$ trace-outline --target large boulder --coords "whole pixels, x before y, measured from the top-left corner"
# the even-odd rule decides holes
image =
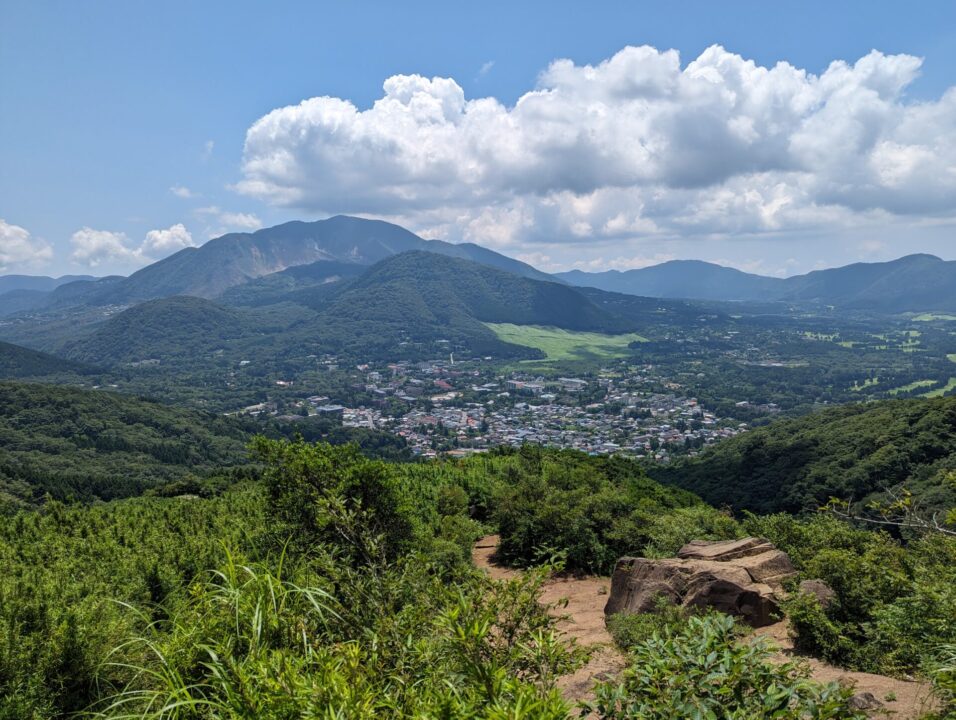
[[[680,549],[677,558],[659,559],[624,557],[618,560],[613,574],[610,595],[605,608],[605,616],[621,612],[637,613],[652,611],[661,600],[686,607],[712,608],[741,618],[755,628],[775,622],[779,613],[778,600],[782,592],[782,582],[796,574],[788,556],[760,537],[731,541],[694,541]]]

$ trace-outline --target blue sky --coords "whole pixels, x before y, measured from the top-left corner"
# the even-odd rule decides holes
[[[956,4],[949,2],[451,3],[127,2],[5,2],[0,5],[0,266],[6,271],[124,273],[187,244],[202,243],[217,233],[343,212],[387,217],[431,237],[476,241],[551,269],[626,267],[677,257],[699,257],[762,272],[788,274],[826,265],[926,251],[956,259],[952,246],[956,173],[947,90],[956,84]],[[838,59],[852,66],[875,49],[882,53],[869,70],[832,76],[828,115],[801,110],[785,121],[768,117],[778,87],[790,87],[792,78],[748,87],[753,96],[723,117],[748,149],[727,148],[722,125],[701,141],[695,127],[667,134],[713,110],[689,84],[664,104],[655,88],[619,100],[617,69],[670,85],[677,81],[664,52],[679,50],[681,72],[714,44],[725,49],[705,62],[731,74],[750,60],[759,69],[783,62],[817,77]],[[341,106],[327,103],[292,110],[300,101],[324,96],[351,102],[359,114],[387,96],[411,106],[421,100],[454,105],[439,121],[416,114],[411,126],[391,113],[338,117]],[[519,98],[537,90],[564,100],[532,112],[511,112]],[[396,76],[452,78],[453,86],[398,82],[389,96],[382,83]],[[879,108],[860,111],[861,87],[872,91],[874,72],[881,77]],[[858,143],[862,149],[844,162],[853,172],[827,166],[836,151]],[[499,102],[484,126],[472,101],[488,97]],[[565,143],[568,133],[586,126],[593,142],[586,148]],[[611,118],[591,127],[581,108],[596,104]],[[273,123],[253,133],[244,156],[244,142],[258,120],[274,110]],[[396,157],[374,157],[369,148],[394,148]],[[722,92],[746,95],[723,77]],[[553,131],[546,144],[529,150],[527,144]],[[899,55],[922,58],[921,64],[892,60]],[[620,53],[646,44],[654,53]],[[788,102],[810,90],[791,87]],[[563,57],[572,64],[549,73]]]

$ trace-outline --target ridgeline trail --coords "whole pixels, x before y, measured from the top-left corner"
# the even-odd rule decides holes
[[[540,597],[541,603],[552,604],[566,601],[566,605],[555,609],[554,614],[559,617],[558,630],[581,646],[592,649],[592,654],[587,664],[574,673],[561,678],[557,685],[567,700],[577,702],[591,700],[595,683],[612,677],[625,667],[626,657],[615,645],[605,626],[604,608],[610,588],[610,578],[591,576],[558,576],[546,583]],[[786,620],[754,631],[753,636],[766,638],[777,650],[771,659],[776,663],[799,659],[809,665],[813,679],[819,682],[836,682],[853,687],[857,694],[870,693],[884,706],[872,712],[874,717],[886,717],[901,720],[917,720],[933,709],[934,705],[929,684],[867,673],[848,671],[796,653],[790,636],[788,624]],[[498,565],[493,559],[499,539],[498,535],[488,535],[475,543],[472,553],[474,563],[496,580],[505,580],[518,576],[522,571]]]

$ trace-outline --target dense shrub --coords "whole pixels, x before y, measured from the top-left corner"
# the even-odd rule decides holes
[[[802,577],[822,579],[836,591],[836,598],[825,610],[810,596],[794,596],[785,606],[799,649],[837,664],[866,671],[897,674],[927,671],[941,645],[956,642],[956,540],[937,533],[903,544],[884,533],[854,526],[823,514],[804,521],[780,514],[762,517],[751,516],[743,523],[748,531],[766,537],[790,555]]]
[[[715,720],[748,720],[752,718],[824,719],[831,718],[864,718],[863,714],[849,707],[850,691],[835,684],[823,686],[808,680],[809,669],[793,664],[776,665],[768,661],[771,651],[760,642],[742,642],[737,636],[733,619],[718,613],[700,617],[692,617],[676,630],[668,627],[631,647],[629,665],[618,680],[598,685],[595,706],[604,720],[672,720],[676,718],[709,718]]]
[[[570,451],[546,452],[533,448],[525,448],[508,458],[513,461],[507,468],[507,484],[500,489],[494,519],[500,533],[499,557],[505,562],[520,566],[530,565],[557,552],[564,556],[568,570],[607,574],[618,558],[625,554],[670,553],[691,537],[733,537],[737,525],[686,492],[664,487],[646,477],[638,464],[621,458],[592,458]],[[683,511],[674,515],[675,523],[663,519],[675,510]]]

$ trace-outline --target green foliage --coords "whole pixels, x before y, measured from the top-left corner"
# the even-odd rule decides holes
[[[306,550],[317,544],[334,545],[352,559],[370,563],[375,553],[382,552],[390,559],[410,549],[415,528],[410,507],[404,502],[395,474],[389,465],[363,457],[354,445],[338,446],[269,440],[259,435],[252,443],[253,454],[267,466],[263,476],[269,497],[270,512],[282,524],[276,529],[280,535],[290,534],[301,549]]]
[[[223,543],[254,553],[262,546],[265,529],[262,494],[256,489],[246,487],[211,500],[176,498],[143,498],[85,507],[49,502],[40,510],[26,511],[11,517],[0,517],[0,578],[0,718],[9,719],[53,717],[83,709],[98,696],[97,682],[121,682],[126,675],[119,667],[99,672],[101,662],[127,635],[142,630],[144,622],[163,618],[168,611],[156,603],[172,606],[181,589],[210,568],[224,562]],[[124,648],[113,657],[118,661],[129,661],[136,657]],[[142,608],[139,614],[127,612],[120,601]]]
[[[886,401],[832,408],[797,419],[780,421],[717,444],[698,457],[651,470],[652,477],[690,489],[714,505],[727,505],[760,513],[783,511],[795,513],[814,510],[834,497],[858,502],[902,484],[928,507],[948,509],[956,504],[956,492],[942,481],[945,475],[939,471],[953,469],[956,456],[956,397],[927,400]]]
[[[791,663],[776,665],[769,661],[771,651],[759,641],[743,642],[737,638],[733,618],[712,613],[707,616],[690,618],[678,629],[667,628],[631,646],[629,666],[619,680],[598,685],[596,708],[605,720],[641,718],[646,720],[684,718],[723,720],[748,720],[752,718],[862,718],[866,716],[849,707],[850,691],[835,684],[822,686],[809,680],[809,669]]]
[[[546,452],[531,448],[524,448],[518,452],[503,456],[501,472],[507,480],[497,498],[494,518],[501,537],[498,555],[504,562],[527,566],[556,551],[564,554],[567,570],[607,574],[620,556],[630,554],[671,554],[691,537],[734,537],[737,525],[714,510],[705,508],[689,493],[665,487],[647,478],[638,464],[622,458],[590,457],[570,451]]]
[[[50,375],[71,375],[81,376],[91,373],[91,368],[75,362],[58,358],[48,354],[5,342],[0,342],[0,378],[7,379],[14,379],[36,377]]]
[[[607,628],[617,646],[623,651],[628,652],[657,634],[676,631],[683,626],[691,615],[685,609],[670,602],[663,598],[653,612],[639,613],[615,613],[606,619]]]
[[[898,674],[926,671],[941,645],[956,642],[956,563],[956,539],[940,535],[929,535],[902,545],[885,533],[855,527],[824,514],[805,521],[783,514],[763,517],[751,516],[743,523],[749,532],[766,537],[790,555],[802,578],[823,579],[837,594],[825,610],[812,596],[796,595],[784,605],[800,649],[834,663],[865,671]]]
[[[170,481],[222,472],[222,468],[242,463],[246,456],[244,441],[248,434],[238,422],[196,411],[186,411],[114,393],[36,384],[0,382],[0,503],[4,496],[20,504],[38,502],[47,494],[61,500],[109,499],[130,496]]]

